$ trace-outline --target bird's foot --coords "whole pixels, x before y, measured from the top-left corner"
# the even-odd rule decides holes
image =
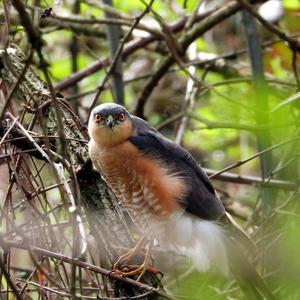
[[[145,257],[143,256],[146,256],[142,253],[140,252],[142,251],[141,249],[137,250],[136,248],[133,248],[123,255],[122,254],[114,264],[113,269],[113,271],[117,271],[120,270],[129,265],[132,265],[129,263],[133,263],[131,261],[134,257],[139,256]]]
[[[138,275],[137,279],[135,280],[140,281],[141,277],[142,278],[146,271],[155,275],[156,275],[160,272],[158,270],[153,267],[148,265],[147,262],[144,261],[141,265],[129,265],[123,266],[121,270],[117,269],[112,271],[114,273],[121,276],[127,277],[131,276]]]
[[[150,268],[149,262],[151,259],[151,251],[153,244],[153,238],[150,239],[149,244],[147,248],[145,254],[142,248],[145,243],[146,239],[144,236],[140,240],[134,248],[130,250],[125,254],[119,257],[119,258],[113,267],[113,272],[123,276],[131,276],[139,274],[137,280],[139,281],[142,277],[146,271],[148,271],[157,274],[158,271],[151,267]],[[141,251],[144,259],[142,264],[135,264],[129,263],[131,259],[137,256],[141,256]]]
[[[136,256],[139,256],[146,241],[146,237],[144,236],[143,236],[134,247],[124,254],[120,256],[116,262],[113,267],[113,271],[118,270],[125,264],[127,264],[128,265],[131,259]],[[145,257],[145,255],[142,256]]]

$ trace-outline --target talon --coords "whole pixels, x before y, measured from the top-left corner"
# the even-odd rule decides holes
[[[119,270],[113,270],[109,272],[109,276],[112,275],[116,275],[125,277],[123,272]]]
[[[147,249],[143,263],[139,265],[135,265],[129,264],[120,267],[121,263],[127,262],[134,256],[139,252],[142,246],[145,242],[145,237],[143,237],[137,244],[136,246],[125,254],[119,257],[119,258],[113,267],[113,271],[126,277],[129,276],[138,275],[137,281],[139,281],[145,273],[146,271],[150,272],[154,274],[158,274],[158,271],[154,268],[149,265],[149,261],[151,257],[150,257],[153,244],[153,239],[150,239],[149,245]],[[125,271],[124,270],[125,268],[130,269]]]
[[[128,263],[132,257],[133,257],[138,253],[139,253],[145,243],[146,239],[145,237],[142,237],[138,242],[134,248],[129,250],[128,252],[123,255],[120,256],[113,266],[113,270],[119,270],[119,267],[122,267],[121,264]]]

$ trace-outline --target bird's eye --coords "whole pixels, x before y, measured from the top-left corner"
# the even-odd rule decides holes
[[[96,114],[95,117],[95,121],[96,123],[100,123],[102,120],[103,119],[101,115],[100,114]]]
[[[124,113],[120,113],[118,117],[118,118],[120,121],[124,121],[125,119],[125,114]]]

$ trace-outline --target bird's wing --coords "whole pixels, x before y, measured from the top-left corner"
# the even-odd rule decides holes
[[[129,141],[138,148],[141,153],[151,156],[160,160],[169,168],[171,173],[176,173],[185,180],[185,183],[188,187],[188,191],[180,203],[185,210],[203,219],[212,220],[218,220],[221,216],[225,214],[225,209],[220,199],[206,174],[200,167],[193,157],[183,148],[166,138],[157,131],[148,123],[137,117],[132,117],[135,130]]]

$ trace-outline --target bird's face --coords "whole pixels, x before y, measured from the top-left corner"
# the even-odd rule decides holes
[[[131,135],[133,130],[132,121],[129,112],[123,107],[117,104],[110,103],[106,103],[95,107],[91,113],[88,126],[89,134],[95,141],[99,146],[106,147],[111,147],[126,141]]]

